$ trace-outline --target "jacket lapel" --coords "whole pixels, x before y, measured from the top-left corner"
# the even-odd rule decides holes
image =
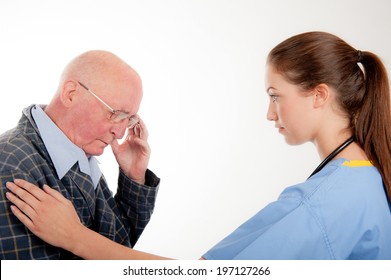
[[[93,184],[90,176],[80,171],[79,167],[77,162],[70,170],[66,175],[65,177],[69,176],[70,178],[74,183],[83,197],[88,206],[88,208],[92,218],[96,217],[95,216],[95,203],[96,199],[94,186]]]

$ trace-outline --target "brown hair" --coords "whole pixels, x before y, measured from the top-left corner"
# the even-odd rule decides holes
[[[291,83],[298,85],[304,90],[310,90],[322,83],[329,85],[337,91],[337,97],[339,105],[350,120],[350,128],[353,132],[356,141],[364,150],[369,159],[381,174],[388,199],[391,203],[391,124],[390,91],[388,78],[386,70],[382,62],[375,54],[365,51],[358,51],[337,36],[323,32],[308,32],[291,37],[276,46],[268,55],[268,62]]]

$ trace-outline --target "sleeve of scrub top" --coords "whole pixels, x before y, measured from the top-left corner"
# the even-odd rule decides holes
[[[207,252],[203,257],[206,259],[333,259],[332,253],[327,241],[327,237],[322,230],[321,224],[313,214],[310,207],[301,201],[297,201],[293,199],[281,199],[270,204],[263,209],[220,242]]]

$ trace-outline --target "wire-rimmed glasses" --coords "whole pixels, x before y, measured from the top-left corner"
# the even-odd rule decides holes
[[[114,109],[105,102],[91,90],[89,88],[79,81],[78,82],[78,83],[104,105],[111,113],[110,120],[115,123],[119,123],[126,119],[128,119],[128,123],[127,128],[131,129],[135,127],[139,122],[139,121],[138,117],[134,115],[130,115],[128,112],[120,110],[116,110]]]

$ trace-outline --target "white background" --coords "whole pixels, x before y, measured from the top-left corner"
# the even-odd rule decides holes
[[[157,1],[93,0],[86,1],[0,0],[0,80],[1,90],[0,133],[15,126],[23,108],[33,103],[48,103],[56,89],[60,73],[67,62],[78,54],[91,49],[104,49],[116,53],[138,71],[142,78],[144,87],[144,98],[139,112],[148,126],[152,151],[150,168],[162,179],[154,216],[135,248],[174,258],[195,259],[267,204],[276,199],[283,188],[306,179],[320,161],[312,144],[294,147],[286,145],[283,138],[265,118],[268,100],[264,87],[264,74],[265,58],[272,47],[288,37],[305,31],[320,30],[336,34],[358,49],[372,51],[382,58],[389,72],[391,68],[391,1],[387,0],[298,0],[294,1],[272,0],[173,0]],[[116,188],[117,166],[109,148],[100,158],[101,168],[114,192]]]

